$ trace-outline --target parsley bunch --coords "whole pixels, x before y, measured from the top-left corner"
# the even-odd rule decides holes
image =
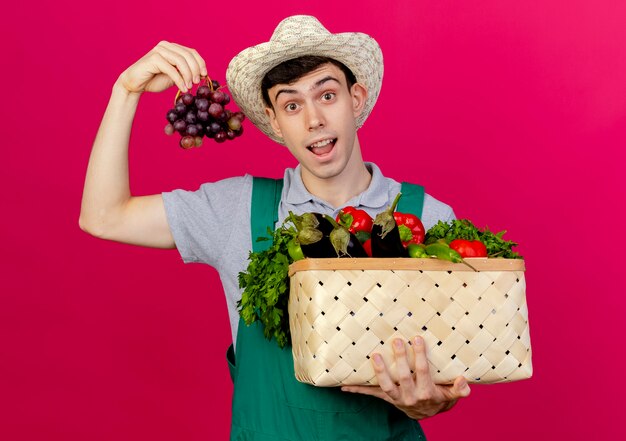
[[[507,231],[502,231],[497,233],[493,233],[486,227],[482,230],[478,228],[470,221],[466,219],[457,219],[448,223],[440,221],[427,231],[425,237],[425,243],[430,244],[435,242],[440,239],[444,239],[448,243],[455,239],[475,240],[479,240],[486,246],[488,257],[517,258],[523,258],[516,252],[512,251],[513,247],[518,245],[516,242],[503,240],[503,236]]]
[[[256,321],[260,321],[264,329],[264,336],[269,339],[275,338],[280,348],[288,344],[290,340],[288,313],[289,285],[288,267],[293,261],[288,253],[287,243],[294,237],[295,231],[292,227],[287,229],[284,225],[274,231],[268,228],[268,237],[257,238],[258,241],[273,241],[267,250],[259,252],[250,252],[247,270],[238,274],[239,287],[244,290],[241,299],[238,303],[240,314],[246,325],[250,325]]]

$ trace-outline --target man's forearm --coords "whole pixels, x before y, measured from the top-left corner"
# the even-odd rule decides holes
[[[131,197],[129,184],[128,157],[129,142],[132,125],[140,96],[138,93],[130,93],[116,82],[112,90],[112,94],[93,145],[88,165],[84,188],[79,221],[81,228],[95,235],[101,235],[107,226],[121,210]]]

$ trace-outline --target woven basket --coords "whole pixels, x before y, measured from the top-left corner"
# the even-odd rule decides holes
[[[400,259],[378,258],[332,259],[305,259],[293,263],[290,268],[289,316],[296,378],[300,381],[318,386],[361,385],[376,385],[377,381],[370,358],[371,353],[380,353],[387,362],[394,361],[392,340],[398,336],[408,342],[418,334],[424,338],[433,382],[440,384],[452,383],[456,377],[462,375],[471,383],[494,383],[526,379],[532,375],[531,351],[525,294],[524,261],[519,259],[492,259],[480,258],[466,259],[478,272],[471,270],[468,266],[435,259]],[[393,378],[396,369],[395,362],[389,367]]]

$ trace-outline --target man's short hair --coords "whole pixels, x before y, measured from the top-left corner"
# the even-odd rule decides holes
[[[350,90],[352,85],[356,83],[356,79],[351,70],[342,63],[331,58],[319,56],[304,56],[286,61],[272,68],[263,78],[261,87],[264,102],[268,107],[273,108],[268,92],[269,89],[278,84],[291,84],[312,71],[325,64],[330,63],[340,68],[345,75],[348,89]]]

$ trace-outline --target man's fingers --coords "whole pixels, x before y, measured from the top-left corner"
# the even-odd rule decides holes
[[[414,338],[413,345],[415,368],[415,377],[416,387],[415,394],[420,399],[432,399],[434,384],[430,375],[428,362],[426,354],[426,348],[423,339],[419,336]]]
[[[465,398],[469,395],[471,391],[466,379],[462,376],[458,376],[452,385],[440,385],[436,387],[441,391],[444,401],[448,403],[443,407],[442,412],[449,410],[456,405],[457,401],[461,398]]]
[[[163,57],[160,53],[156,53],[155,56],[154,61],[158,70],[169,77],[176,85],[180,90],[184,91],[188,90],[184,79],[176,68],[170,64],[170,62]]]
[[[172,50],[177,53],[184,57],[191,71],[192,75],[192,79],[193,83],[199,83],[202,69],[199,59],[201,60],[198,53],[193,49],[174,43],[172,43]]]
[[[399,394],[397,386],[391,378],[389,371],[381,355],[376,353],[372,354],[372,362],[377,379],[380,387],[390,398],[395,400],[399,398]]]
[[[414,379],[408,362],[405,342],[401,339],[398,338],[393,340],[393,345],[396,364],[397,381],[402,389],[409,390],[413,390],[414,386]]]
[[[157,53],[159,54],[178,70],[183,78],[187,88],[192,88],[194,73],[185,56],[171,44],[166,44],[162,42],[157,47]],[[195,61],[193,61],[194,65]]]
[[[460,398],[467,397],[470,393],[470,389],[466,379],[461,376],[456,378],[454,384],[442,385],[435,385],[431,379],[423,339],[417,337],[413,343],[416,366],[415,371],[417,381],[413,385],[413,389],[407,389],[397,386],[392,379],[385,363],[380,354],[372,354],[372,360],[375,372],[379,383],[379,387],[367,386],[342,386],[342,391],[369,395],[381,398],[402,410],[410,417],[418,420],[452,409]],[[401,348],[397,346],[396,358],[401,354]]]
[[[175,45],[188,53],[194,59],[196,66],[197,64],[198,69],[196,72],[193,68],[195,75],[206,76],[208,75],[206,64],[204,60],[200,55],[195,49],[186,47],[181,45],[175,44]]]
[[[358,393],[377,397],[383,399],[388,402],[393,404],[393,400],[378,386],[344,386],[340,389],[345,392]]]
[[[453,386],[452,391],[456,399],[457,398],[463,398],[469,396],[471,392],[471,390],[465,378],[460,376],[455,379]]]

